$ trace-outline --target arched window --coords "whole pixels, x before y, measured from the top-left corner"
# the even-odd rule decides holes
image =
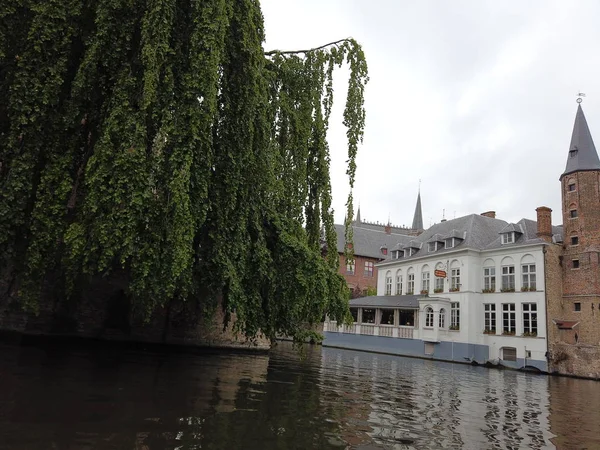
[[[439,312],[439,328],[445,328],[445,320],[446,312],[444,308],[441,308]]]
[[[403,287],[403,280],[402,271],[400,270],[399,269],[396,273],[396,295],[402,295]]]
[[[531,254],[527,254],[521,258],[521,270],[522,278],[521,291],[536,291],[536,269],[535,258]]]
[[[424,265],[422,268],[421,290],[421,294],[425,295],[429,293],[430,289],[430,270],[428,265]]]
[[[383,295],[390,296],[391,296],[392,286],[392,276],[390,271],[389,270],[386,274],[385,283],[385,294]]]
[[[407,274],[408,279],[407,280],[407,295],[413,295],[415,291],[414,289],[415,287],[415,277],[414,270],[412,267],[408,269]]]
[[[433,308],[429,307],[425,307],[425,327],[432,328],[433,328],[434,324],[434,313]]]
[[[459,291],[461,286],[460,272],[460,264],[458,260],[454,260],[451,264],[451,276],[450,280],[451,284],[450,287],[450,291],[453,292]]]
[[[442,277],[435,276],[435,280],[434,293],[439,293],[443,292],[444,288],[444,278]],[[444,271],[444,265],[440,262],[438,262],[435,267],[436,272],[437,271]]]

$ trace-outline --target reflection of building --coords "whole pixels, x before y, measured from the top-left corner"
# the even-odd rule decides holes
[[[549,218],[550,209],[538,208],[538,222],[523,219],[514,225],[495,218],[495,213],[474,214],[437,224],[407,242],[400,242],[391,249],[389,258],[378,264],[378,296],[352,300],[355,325],[339,327],[331,323],[327,324],[325,345],[346,347],[462,362],[471,361],[482,363],[489,361],[511,367],[533,366],[547,371],[546,358],[545,286],[543,277],[537,275],[544,273],[544,250],[553,234],[560,234],[560,227],[552,229]]]
[[[337,249],[340,260],[340,272],[345,278],[354,298],[366,294],[369,288],[375,289],[377,282],[377,269],[376,264],[386,258],[391,248],[399,242],[408,242],[412,236],[418,236],[423,230],[423,225],[420,192],[419,192],[416,205],[412,228],[399,227],[388,224],[373,223],[361,220],[360,206],[353,224],[353,246],[354,260],[347,262],[345,256],[345,225],[335,225],[337,236]]]
[[[595,378],[600,378],[600,161],[583,110],[578,106],[565,170],[561,176],[562,210],[564,229],[564,245],[554,245],[549,247],[546,257],[549,270],[546,274],[547,284],[553,288],[549,290],[548,303],[549,353],[551,370],[562,373]]]

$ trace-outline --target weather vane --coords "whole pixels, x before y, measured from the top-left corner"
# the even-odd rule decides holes
[[[577,95],[578,97],[576,101],[578,104],[582,103],[583,99],[582,97],[585,97],[586,95],[585,93],[579,92]]]

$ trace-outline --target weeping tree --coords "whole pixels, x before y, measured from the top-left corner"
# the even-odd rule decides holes
[[[127,274],[127,294],[135,312],[145,317],[174,301],[213,305],[220,301],[228,316],[235,312],[237,330],[251,337],[260,330],[272,339],[279,332],[303,339],[309,327],[327,315],[341,321],[347,315],[348,290],[340,275],[331,201],[329,148],[326,139],[333,103],[333,69],[347,63],[350,75],[343,121],[347,129],[348,147],[347,175],[352,189],[356,167],[355,158],[364,130],[363,93],[368,71],[361,47],[349,38],[311,50],[264,52],[263,20],[258,0],[6,0],[0,7],[0,269],[10,295],[29,311],[39,311],[50,277],[57,296],[70,297],[94,276],[109,277],[116,272]],[[352,195],[347,202],[347,241],[351,243]]]

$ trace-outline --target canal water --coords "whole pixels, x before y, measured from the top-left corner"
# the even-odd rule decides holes
[[[458,448],[475,449],[600,449],[600,383],[592,381],[549,377],[525,373],[309,346],[302,356],[286,342],[277,346],[269,356],[222,352],[178,352],[117,346],[38,344],[0,344],[0,449],[110,450],[275,449],[424,449]]]

